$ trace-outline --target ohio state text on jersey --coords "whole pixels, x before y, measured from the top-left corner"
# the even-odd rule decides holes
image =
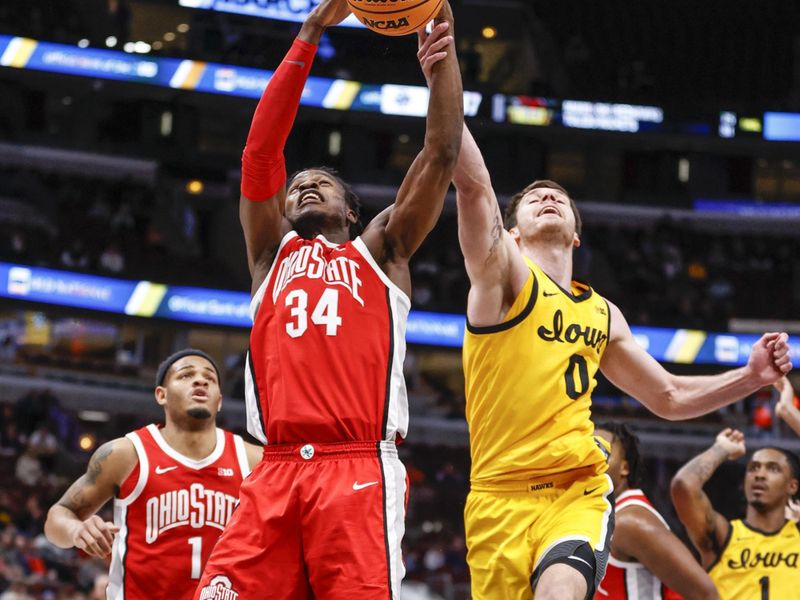
[[[201,460],[193,460],[179,453],[169,446],[158,428],[152,424],[125,436],[134,444],[139,463],[120,488],[119,497],[114,499],[114,523],[121,529],[114,539],[108,594],[109,600],[162,599],[179,600],[192,598],[206,560],[237,504],[240,485],[250,471],[243,441],[240,437],[220,429],[216,429],[216,445],[212,454]]]
[[[325,442],[390,440],[406,435],[408,416],[406,391],[402,368],[405,352],[405,328],[410,305],[408,297],[380,269],[361,238],[338,245],[329,242],[321,235],[307,241],[291,231],[283,239],[268,275],[251,302],[252,327],[245,379],[249,432],[264,443]]]

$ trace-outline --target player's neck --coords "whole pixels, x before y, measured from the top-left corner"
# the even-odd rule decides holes
[[[161,431],[162,436],[169,446],[177,452],[193,460],[201,460],[207,457],[213,452],[216,447],[217,440],[216,427],[213,423],[208,427],[197,430],[189,430],[180,428],[169,421]]]
[[[761,512],[757,510],[752,506],[748,506],[746,512],[746,518],[747,524],[751,527],[768,533],[772,533],[781,529],[785,522],[785,509],[781,507]]]
[[[528,257],[552,279],[565,290],[571,291],[573,264],[573,247],[555,246],[551,243],[532,241],[522,242],[521,249],[523,255]]]

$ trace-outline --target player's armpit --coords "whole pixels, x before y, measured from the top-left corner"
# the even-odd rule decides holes
[[[282,186],[274,198],[267,202],[252,202],[242,194],[240,201],[240,220],[244,233],[249,270],[252,278],[252,293],[254,294],[265,278],[270,268],[282,239],[291,227],[284,215],[286,191]]]
[[[632,558],[641,563],[660,580],[670,588],[678,592],[687,600],[717,600],[718,596],[715,586],[705,571],[695,559],[689,550],[656,516],[646,509],[631,505],[617,514],[612,549],[613,554]]]

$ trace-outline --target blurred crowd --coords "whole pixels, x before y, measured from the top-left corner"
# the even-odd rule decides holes
[[[107,565],[80,552],[58,549],[45,539],[43,530],[47,509],[61,494],[77,469],[83,468],[86,457],[79,454],[76,435],[77,417],[61,408],[58,399],[49,392],[43,391],[27,395],[13,404],[0,404],[0,600],[104,600]]]

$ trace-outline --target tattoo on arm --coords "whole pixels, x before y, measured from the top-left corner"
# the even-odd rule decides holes
[[[492,244],[489,251],[485,264],[488,265],[493,256],[493,255],[500,244],[502,239],[503,225],[499,210],[495,210],[494,220],[491,231]]]
[[[95,484],[102,471],[103,464],[113,451],[113,446],[109,443],[100,447],[90,460],[86,473],[72,485],[58,502],[58,504],[66,508],[79,515],[91,506],[91,503],[85,494],[85,488]]]

